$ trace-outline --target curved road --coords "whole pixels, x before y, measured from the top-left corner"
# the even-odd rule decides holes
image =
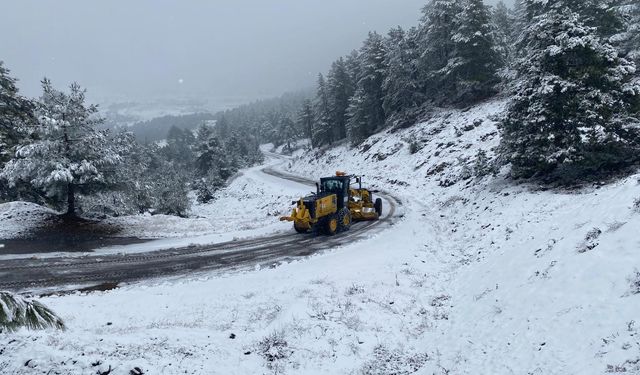
[[[79,258],[20,259],[0,261],[0,290],[29,291],[46,289],[56,291],[110,285],[166,276],[185,275],[197,272],[216,270],[234,270],[255,267],[256,265],[267,266],[309,256],[322,251],[349,244],[356,240],[369,237],[375,231],[392,225],[397,216],[396,207],[400,202],[392,196],[380,194],[386,202],[384,217],[379,221],[355,223],[350,231],[331,237],[326,236],[298,235],[293,231],[268,237],[222,243],[205,246],[163,250],[140,254],[122,255],[95,255]],[[313,185],[313,181],[286,174],[267,167],[262,172],[282,179]]]

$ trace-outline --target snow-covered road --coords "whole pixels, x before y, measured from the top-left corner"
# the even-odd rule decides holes
[[[271,235],[255,236],[261,231],[236,232],[189,238],[163,239],[141,244],[116,247],[80,256],[76,254],[50,254],[46,257],[26,257],[0,260],[0,289],[23,291],[40,290],[44,288],[55,290],[75,289],[104,284],[115,284],[152,278],[190,274],[198,272],[224,271],[271,266],[339,247],[370,236],[371,231],[378,231],[392,225],[396,217],[396,200],[389,196],[383,196],[385,213],[381,221],[356,223],[351,231],[332,237],[295,234],[288,224],[277,223],[273,217],[274,225],[280,226],[280,231]],[[260,185],[262,189],[294,195],[308,192],[314,181],[280,172],[277,167],[282,160],[271,157],[265,166],[249,169],[236,179],[232,184],[245,184],[249,181]],[[253,209],[239,202],[234,209],[240,213]],[[242,233],[248,239],[236,239]]]

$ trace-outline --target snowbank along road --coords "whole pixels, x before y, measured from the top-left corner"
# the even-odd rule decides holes
[[[293,229],[289,232],[266,237],[220,243],[204,246],[193,246],[141,253],[112,255],[94,255],[83,257],[73,257],[14,259],[0,261],[0,289],[24,291],[43,289],[62,290],[134,281],[152,278],[215,270],[236,270],[259,265],[269,267],[301,257],[306,257],[325,250],[335,248],[368,237],[372,231],[378,231],[390,226],[399,215],[395,212],[399,201],[391,195],[380,194],[384,201],[384,217],[379,221],[356,223],[351,230],[333,237],[295,234]],[[299,183],[312,186],[315,182],[279,171],[270,166],[256,171],[265,177],[278,178],[282,184]]]

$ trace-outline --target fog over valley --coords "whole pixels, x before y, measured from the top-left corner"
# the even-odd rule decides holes
[[[407,27],[416,25],[425,0],[338,0],[316,1],[282,0],[268,2],[259,0],[225,1],[194,0],[187,3],[175,0],[109,1],[91,2],[76,0],[49,2],[23,0],[3,2],[6,16],[0,24],[0,33],[12,38],[0,38],[0,46],[5,64],[19,80],[18,85],[24,95],[37,96],[41,94],[40,81],[46,75],[55,85],[64,87],[75,80],[87,88],[90,99],[103,103],[131,100],[141,101],[184,98],[206,100],[201,106],[214,109],[312,86],[319,72],[324,72],[335,58],[360,47],[368,31],[375,30],[383,34],[396,25]]]

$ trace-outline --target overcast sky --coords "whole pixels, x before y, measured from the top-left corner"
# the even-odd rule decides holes
[[[310,86],[318,72],[325,71],[335,58],[359,47],[368,30],[383,32],[396,25],[411,26],[416,24],[426,0],[110,0],[93,1],[81,0],[1,0],[3,13],[0,29],[0,58],[20,81],[19,85],[24,95],[35,96],[40,94],[39,81],[45,75],[61,86],[76,80],[89,90],[90,96],[141,99],[153,97],[190,96],[225,97],[262,97]]]

